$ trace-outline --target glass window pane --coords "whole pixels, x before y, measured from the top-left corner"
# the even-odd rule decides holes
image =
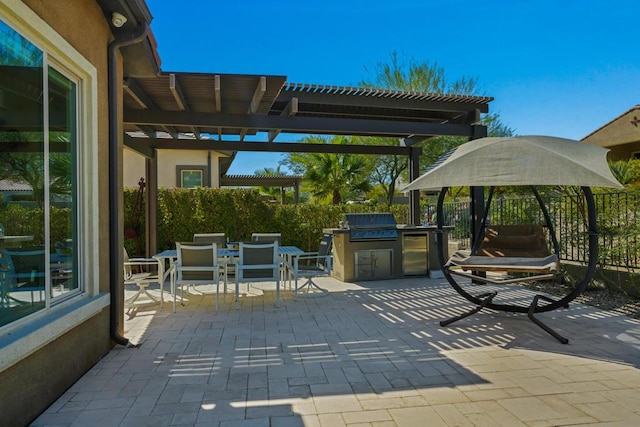
[[[54,297],[79,288],[76,275],[77,266],[76,233],[75,226],[77,222],[74,214],[76,210],[76,180],[75,153],[77,133],[76,128],[76,84],[56,70],[49,67],[48,101],[49,111],[49,176],[51,256],[51,296]]]
[[[2,236],[0,240],[0,327],[45,307],[44,293],[46,280],[45,268],[44,197],[45,180],[44,171],[43,65],[43,53],[32,44],[0,20],[0,220]]]
[[[201,170],[182,170],[181,173],[182,182],[181,183],[182,188],[190,188],[201,187],[203,186],[202,179],[203,174]]]

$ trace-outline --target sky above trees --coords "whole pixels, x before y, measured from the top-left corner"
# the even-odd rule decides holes
[[[436,63],[445,70],[449,79],[456,80],[464,76],[473,77],[481,89],[481,94],[494,97],[489,110],[499,114],[502,122],[520,135],[537,134],[580,139],[640,102],[640,89],[637,83],[640,72],[637,31],[640,2],[593,0],[570,2],[543,0],[533,2],[498,0],[483,2],[464,0],[410,0],[399,2],[371,0],[303,2],[289,0],[225,2],[197,0],[177,4],[161,0],[146,0],[154,18],[151,26],[157,40],[163,71],[183,71],[285,75],[290,82],[336,85],[354,85],[371,78],[369,72],[376,64],[386,61],[393,51],[420,62]],[[245,174],[264,167],[276,167],[280,154],[239,153],[229,173]]]

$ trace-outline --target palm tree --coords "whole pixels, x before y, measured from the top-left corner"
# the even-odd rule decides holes
[[[640,160],[620,160],[614,162],[610,161],[609,166],[615,178],[622,184],[626,186],[635,182],[639,179],[638,169],[634,169],[634,164],[640,164]]]
[[[260,186],[259,189],[260,193],[268,195],[272,199],[276,200],[280,198],[280,193],[281,191],[279,187],[274,187]],[[256,170],[253,174],[260,176],[281,176],[282,174],[279,164],[276,169],[266,167],[261,170]]]
[[[330,199],[333,205],[341,204],[345,197],[358,192],[367,191],[370,187],[368,179],[368,165],[365,157],[360,155],[327,153],[292,153],[284,161],[294,172],[304,176],[304,183],[309,187],[313,196],[319,199]],[[328,141],[318,136],[311,136],[303,139],[304,143],[327,144],[349,144],[350,140],[343,136],[336,136]]]

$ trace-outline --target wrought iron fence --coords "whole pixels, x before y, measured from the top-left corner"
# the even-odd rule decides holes
[[[598,214],[597,218],[599,235],[599,261],[602,265],[625,268],[634,270],[639,268],[640,258],[640,192],[611,192],[594,194]],[[579,194],[565,194],[546,198],[546,202],[560,245],[561,257],[566,260],[581,262],[587,262],[588,252],[588,244],[585,215],[586,209],[583,197]],[[532,196],[523,198],[498,198],[493,200],[488,217],[489,224],[536,224],[545,225],[544,217],[536,199]],[[447,202],[443,204],[444,224],[454,227],[449,235],[449,239],[459,241],[464,248],[470,248],[470,201]],[[426,217],[437,208],[435,204],[426,204]]]

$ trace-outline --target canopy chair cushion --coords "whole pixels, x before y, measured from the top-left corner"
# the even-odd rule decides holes
[[[542,226],[534,225],[495,225],[486,227],[484,239],[476,255],[480,255],[492,257],[512,257],[535,258],[543,258],[552,255],[545,237],[545,231]]]

